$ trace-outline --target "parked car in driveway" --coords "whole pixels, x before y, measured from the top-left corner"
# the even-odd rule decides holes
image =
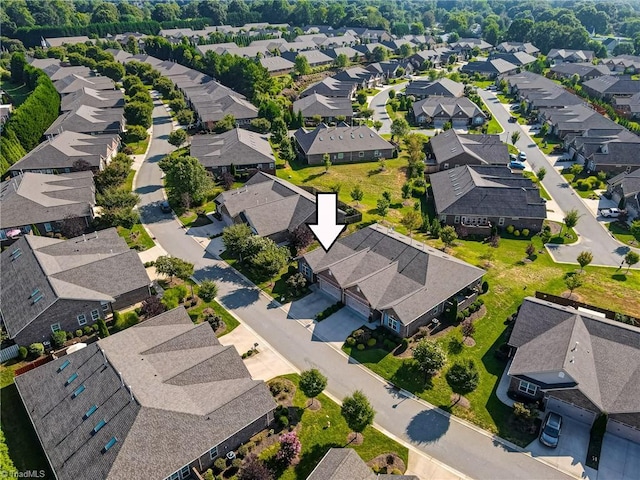
[[[525,164],[517,160],[511,160],[509,164],[509,167],[512,169],[524,170],[525,168]]]
[[[515,105],[511,105],[510,110],[515,112],[520,111],[521,107],[519,104],[513,104]]]
[[[525,152],[521,151],[518,155],[518,160],[522,161],[521,162],[526,160],[527,158],[527,156]]]
[[[544,421],[542,424],[539,437],[539,441],[544,445],[551,448],[556,448],[558,444],[562,425],[562,416],[554,412],[549,412],[546,416]]]
[[[621,214],[622,213],[620,209],[616,208],[608,208],[604,209],[600,209],[600,215],[606,218],[618,218]]]

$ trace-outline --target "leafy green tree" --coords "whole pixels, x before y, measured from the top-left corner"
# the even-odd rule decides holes
[[[537,172],[537,176],[540,181],[542,181],[546,175],[547,172],[545,167],[540,167]]]
[[[543,123],[540,129],[540,135],[543,139],[549,132],[549,126],[546,122],[544,123]]]
[[[479,373],[473,360],[455,362],[446,373],[446,379],[453,391],[460,396],[472,392],[477,388],[479,381]]]
[[[96,197],[96,203],[105,209],[118,209],[116,208],[132,209],[140,200],[140,196],[129,191],[119,188],[111,188],[102,193],[99,193]]]
[[[340,54],[335,58],[334,63],[334,65],[338,68],[344,68],[348,66],[349,64],[349,59],[346,54]]]
[[[312,406],[315,399],[327,386],[327,378],[318,370],[316,368],[308,370],[302,372],[300,377],[299,386],[306,397],[312,399]]]
[[[109,332],[105,322],[103,318],[99,318],[97,322],[96,323],[98,326],[98,331],[100,338],[105,338],[109,336]]]
[[[512,145],[516,146],[514,145],[517,143],[521,136],[520,132],[516,130],[517,131],[512,132],[510,137]]]
[[[223,133],[231,130],[236,128],[236,120],[234,116],[230,114],[225,116],[215,124],[214,129],[214,133]]]
[[[375,417],[375,412],[368,399],[363,392],[356,390],[352,396],[348,396],[343,399],[343,403],[341,409],[341,413],[350,429],[356,433],[356,437],[363,432],[366,427],[372,424]]]
[[[169,134],[168,141],[170,144],[176,147],[180,147],[184,143],[186,142],[187,138],[187,132],[183,129],[176,129]]]
[[[583,166],[577,163],[574,163],[570,168],[570,173],[576,176],[581,174],[584,168]]]
[[[158,273],[170,277],[170,281],[172,281],[174,276],[183,279],[188,278],[193,274],[194,268],[194,264],[188,262],[177,257],[173,257],[168,255],[164,255],[157,258],[155,262],[155,268]]]
[[[156,3],[151,14],[152,20],[159,22],[172,21],[177,20],[180,14],[180,7],[176,3],[170,2],[172,3]]]
[[[200,285],[198,292],[198,296],[204,301],[208,303],[214,300],[218,293],[218,287],[216,283],[212,280],[203,280]]]
[[[398,118],[392,121],[391,130],[392,138],[396,138],[401,139],[408,135],[410,131],[410,127],[406,119],[402,118]]]
[[[430,228],[430,235],[434,238],[439,238],[441,229],[442,229],[441,224],[438,218],[434,217],[431,223]]]
[[[583,251],[577,256],[577,260],[580,265],[582,271],[584,271],[584,268],[588,265],[593,261],[593,254],[589,251]]]
[[[567,212],[566,215],[563,220],[564,224],[567,229],[571,229],[575,227],[577,224],[580,217],[579,213],[576,209],[572,209]]]
[[[285,161],[288,162],[295,160],[296,156],[290,141],[285,136],[280,142],[279,150],[280,158]]]
[[[359,206],[359,202],[363,199],[364,193],[359,185],[355,185],[353,189],[351,190],[350,195],[352,199],[352,200],[356,202],[356,206]]]
[[[176,158],[165,157],[160,163],[160,166],[166,175],[165,180],[171,197],[175,199],[183,199],[183,194],[187,194],[192,200],[198,204],[202,202],[211,186],[211,180],[203,165],[196,158],[189,156],[183,156]]]
[[[624,259],[624,263],[628,264],[627,271],[624,273],[628,273],[630,268],[634,265],[638,263],[640,260],[640,255],[634,251],[630,251],[625,255]]]
[[[283,140],[283,139],[287,138],[287,129],[285,121],[282,117],[276,117],[271,124],[271,139],[273,143],[280,144]]]
[[[363,105],[366,103],[367,99],[367,95],[365,92],[361,91],[357,93],[357,100],[358,104],[362,106]]]
[[[232,255],[242,260],[242,253],[244,249],[244,246],[248,238],[253,235],[252,231],[248,225],[241,223],[228,226],[223,229],[222,240],[227,251]]]
[[[279,247],[271,239],[264,239],[263,247],[255,254],[249,257],[249,262],[252,268],[256,273],[259,278],[272,279],[289,263],[290,257],[288,247]]]
[[[574,290],[582,286],[584,284],[583,283],[580,277],[576,275],[568,275],[565,279],[565,284],[569,290],[570,292],[570,296],[572,295]]]
[[[185,109],[178,111],[176,114],[176,119],[180,125],[189,125],[193,124],[194,120],[194,112],[189,109]]]
[[[447,248],[453,246],[458,237],[458,236],[453,226],[446,226],[441,229],[439,234],[441,239]]]
[[[385,197],[378,199],[377,204],[377,208],[376,208],[378,215],[379,215],[385,219],[388,212],[390,205],[390,203]]]
[[[413,350],[413,359],[417,362],[419,369],[426,373],[424,375],[433,375],[442,368],[443,368],[447,360],[447,357],[444,351],[439,344],[434,341],[422,339],[415,346]]]
[[[373,50],[370,56],[372,62],[381,62],[387,59],[388,55],[388,53],[387,49],[381,46],[376,46]]]
[[[634,237],[637,241],[640,241],[640,220],[636,220],[631,223],[630,230],[630,232]]]
[[[326,154],[323,154],[323,164],[325,168],[325,172],[326,174],[329,170],[332,164],[330,157],[328,153],[324,153]]]
[[[375,120],[373,123],[373,128],[377,131],[375,132],[379,132],[383,125],[383,123],[379,120]]]
[[[125,105],[124,115],[128,125],[140,125],[148,129],[152,123],[152,115],[153,105],[147,103],[137,102],[130,102]]]
[[[53,346],[55,349],[59,349],[63,347],[65,342],[66,342],[66,332],[62,331],[56,331],[58,332],[54,332],[51,336]]]
[[[302,75],[307,75],[311,72],[311,68],[309,64],[308,59],[303,55],[297,55],[294,62],[294,70],[297,74]]]
[[[415,210],[410,210],[405,214],[401,220],[401,224],[408,230],[410,238],[412,236],[413,231],[419,228],[422,222],[422,218],[419,212]]]
[[[265,118],[256,118],[251,120],[250,124],[252,129],[257,132],[264,134],[268,133],[271,127],[271,122]]]
[[[97,5],[94,9],[91,18],[91,23],[114,23],[119,22],[120,14],[115,4],[111,3],[104,2]]]

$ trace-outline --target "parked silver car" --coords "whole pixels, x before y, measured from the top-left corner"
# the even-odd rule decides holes
[[[554,412],[549,412],[546,416],[544,421],[542,424],[539,437],[539,441],[544,445],[551,448],[556,448],[558,444],[562,425],[562,416]]]

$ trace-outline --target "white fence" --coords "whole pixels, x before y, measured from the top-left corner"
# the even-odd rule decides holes
[[[11,345],[13,346],[3,349],[0,350],[0,362],[4,362],[11,359],[16,358],[19,354],[19,346],[17,345]]]

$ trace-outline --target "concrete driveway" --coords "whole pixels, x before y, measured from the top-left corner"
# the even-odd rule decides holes
[[[333,343],[341,347],[344,342],[350,333],[363,325],[367,324],[367,320],[357,314],[346,306],[337,312],[321,322],[317,322],[314,327],[312,340]]]
[[[316,315],[335,303],[337,301],[321,292],[316,287],[310,294],[300,299],[287,304],[282,307],[287,313],[288,318],[304,321],[305,320],[314,321]]]
[[[564,416],[562,430],[560,440],[557,448],[553,449],[542,445],[537,438],[526,447],[525,451],[529,452],[534,458],[539,458],[547,463],[552,465],[558,469],[576,477],[587,478],[594,480],[599,477],[596,471],[584,465],[588,448],[590,432],[590,427],[586,424]]]
[[[640,444],[629,441],[608,433],[606,433],[604,437],[598,473],[598,480],[630,480],[639,478],[640,474]]]

